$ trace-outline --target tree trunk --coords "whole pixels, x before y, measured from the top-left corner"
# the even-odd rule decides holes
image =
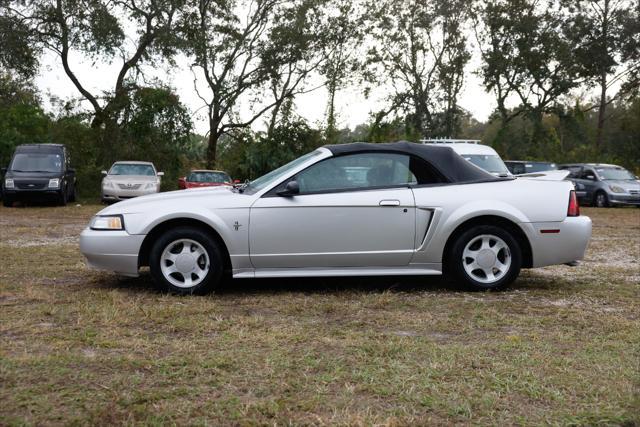
[[[215,168],[216,162],[216,154],[219,137],[218,133],[215,131],[211,131],[209,135],[207,148],[206,159],[206,166],[209,170]]]
[[[596,149],[599,150],[602,144],[604,126],[606,118],[605,117],[607,102],[606,96],[607,78],[606,80],[607,75],[606,72],[602,72],[600,79],[601,90],[599,106],[598,118],[596,134]]]
[[[337,141],[336,123],[335,112],[335,100],[336,88],[337,86],[335,80],[332,79],[328,86],[329,98],[328,103],[327,124],[326,137],[329,143],[336,143]]]

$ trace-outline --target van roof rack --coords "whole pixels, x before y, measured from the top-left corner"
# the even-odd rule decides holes
[[[421,139],[419,142],[423,144],[446,143],[463,143],[480,144],[481,140],[467,139],[463,139],[441,138],[430,138],[428,139],[424,138],[426,139]]]

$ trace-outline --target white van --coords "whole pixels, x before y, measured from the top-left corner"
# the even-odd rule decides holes
[[[494,149],[486,145],[482,145],[479,140],[445,139],[423,139],[419,142],[429,145],[433,145],[448,146],[468,161],[496,176],[510,176],[511,174],[502,159]]]

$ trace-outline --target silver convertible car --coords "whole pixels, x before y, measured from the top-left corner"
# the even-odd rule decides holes
[[[116,204],[100,211],[81,234],[80,246],[90,265],[130,276],[137,276],[141,267],[148,266],[155,283],[165,290],[177,293],[205,293],[213,289],[227,273],[236,278],[392,275],[447,275],[472,289],[481,290],[500,288],[515,280],[520,269],[575,262],[583,257],[591,235],[591,220],[580,214],[572,183],[567,181],[536,178],[496,177],[466,161],[450,148],[401,142],[385,144],[355,143],[322,147],[242,186],[206,188],[144,196]]]

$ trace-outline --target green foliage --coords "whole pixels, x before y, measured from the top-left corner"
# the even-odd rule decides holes
[[[0,166],[7,167],[16,145],[28,143],[43,143],[48,141],[48,133],[49,119],[41,108],[36,94],[24,83],[11,79],[8,75],[0,74]]]
[[[158,170],[164,170],[163,189],[177,189],[177,178],[183,173],[187,150],[193,148],[191,117],[176,95],[166,88],[142,88],[135,91],[130,97],[119,118],[120,127],[122,132],[121,139],[113,154],[112,160],[141,160],[153,162]]]

